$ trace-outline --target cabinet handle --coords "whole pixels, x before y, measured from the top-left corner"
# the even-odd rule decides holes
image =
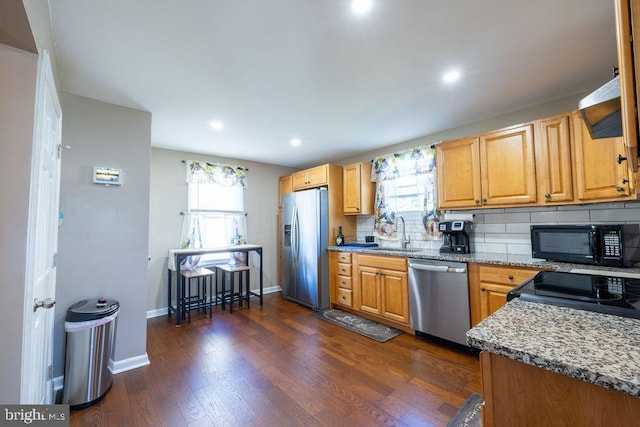
[[[619,192],[625,192],[625,189],[622,187],[618,187],[620,186],[616,187],[616,190]]]
[[[482,201],[483,204],[486,204],[487,203],[487,199],[485,198],[483,198]]]
[[[475,201],[475,204],[479,204],[480,202],[477,198]]]
[[[626,161],[627,159],[627,157],[625,157],[620,154],[619,153],[616,160],[619,165],[620,163],[621,165],[622,161]]]
[[[357,211],[361,211],[360,210],[357,206],[355,210]]]
[[[479,289],[481,290],[479,291],[485,292],[486,290],[487,289],[483,287]]]
[[[624,178],[622,180],[622,184],[626,184],[630,181],[628,179]]]
[[[509,275],[508,278],[509,280],[513,280],[514,278],[514,276],[513,275]]]
[[[551,198],[551,195],[548,193],[543,196],[548,200],[552,199]]]

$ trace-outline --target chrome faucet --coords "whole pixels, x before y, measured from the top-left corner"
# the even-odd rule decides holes
[[[397,221],[401,220],[402,222],[402,232],[401,243],[402,249],[407,249],[407,246],[410,242],[410,238],[406,236],[406,227],[405,220],[402,216],[398,215],[397,217],[396,224],[396,232],[397,230]]]

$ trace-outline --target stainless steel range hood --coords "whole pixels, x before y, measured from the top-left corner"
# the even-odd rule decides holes
[[[619,137],[623,136],[622,126],[620,88],[620,76],[616,77],[580,101],[578,107],[592,138],[597,139],[602,138]]]

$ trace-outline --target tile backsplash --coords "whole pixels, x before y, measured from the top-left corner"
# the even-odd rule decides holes
[[[533,224],[566,224],[607,223],[636,224],[640,223],[640,203],[612,203],[547,207],[533,207],[473,210],[459,213],[474,213],[474,232],[471,238],[476,252],[482,252],[526,255],[531,256],[530,235],[529,227]],[[442,244],[441,240],[433,241],[426,241],[419,212],[403,214],[406,222],[406,232],[411,240],[410,247],[417,247],[429,249],[438,249]],[[373,235],[374,216],[360,216],[357,223],[357,241],[364,241],[366,235]],[[399,247],[400,241],[381,240],[376,238],[376,242],[382,246]],[[630,246],[640,247],[640,235],[634,235]]]

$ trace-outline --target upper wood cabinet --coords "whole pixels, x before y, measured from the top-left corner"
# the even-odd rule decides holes
[[[476,136],[450,141],[436,145],[436,151],[438,203],[440,209],[468,208],[480,205],[481,193],[481,182],[479,148],[479,140]]]
[[[623,138],[592,139],[587,128],[577,110],[573,115],[574,132],[573,137],[573,147],[575,155],[575,164],[577,199],[581,201],[604,200],[617,200],[627,198],[632,194],[631,190],[628,163],[622,160],[625,152]],[[635,175],[630,178],[635,180]]]
[[[436,145],[439,209],[470,208],[484,206],[488,207],[527,204],[535,203],[537,199],[533,124],[525,124],[462,139]]]
[[[371,169],[372,167],[370,162],[364,163],[365,162],[348,165],[343,167],[343,209],[345,215],[373,215],[374,203],[375,183],[371,182]]]
[[[329,165],[321,165],[292,174],[292,186],[294,191],[312,188],[327,185],[329,177]]]
[[[479,136],[480,159],[482,182],[482,205],[490,206],[534,203],[537,199],[533,124],[525,124],[483,134]]]
[[[640,17],[640,3],[634,0],[615,0],[616,25],[618,65],[620,80],[621,104],[621,111],[625,150],[625,155],[629,160],[629,167],[633,172],[637,172],[640,160],[638,156],[638,131],[637,108],[640,97],[640,74],[634,65],[640,61]]]
[[[539,201],[543,204],[550,204],[571,202],[574,198],[573,185],[573,173],[571,149],[571,115],[568,113],[536,121],[535,148]]]

